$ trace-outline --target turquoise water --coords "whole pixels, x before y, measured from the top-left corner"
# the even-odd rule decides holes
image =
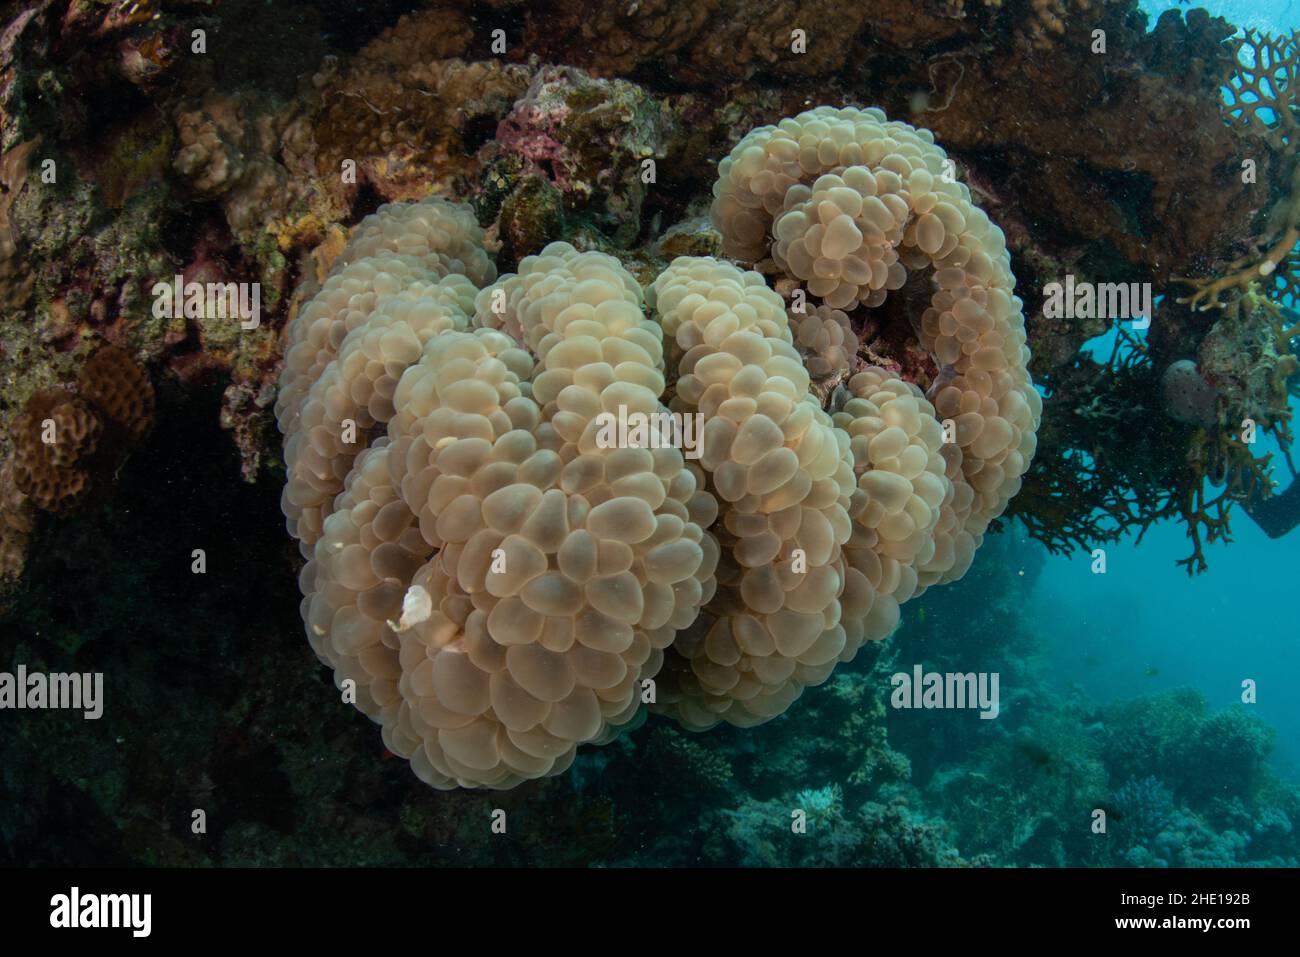
[[[1300,644],[1296,643],[1300,589],[1297,533],[1278,539],[1270,539],[1239,509],[1232,519],[1232,544],[1207,546],[1208,571],[1191,579],[1175,562],[1191,551],[1183,525],[1169,521],[1151,528],[1136,549],[1133,535],[1109,550],[1107,574],[1093,575],[1090,555],[1049,556],[1031,600],[1033,617],[1041,622],[1052,678],[1063,688],[1074,684],[1101,701],[1190,685],[1201,691],[1213,708],[1238,702],[1243,679],[1254,679],[1259,689],[1255,712],[1278,729],[1274,760],[1280,773],[1300,780]],[[1277,33],[1300,28],[1300,1],[1260,3],[1243,0],[1196,3],[1244,27]],[[1262,437],[1258,454],[1274,451],[1275,477],[1284,489],[1291,477],[1272,437]],[[1148,0],[1142,4],[1155,17],[1167,9],[1189,9],[1170,0]],[[1113,333],[1090,344],[1102,355],[1108,354],[1115,338]]]
[[[1174,563],[1190,550],[1182,526],[1168,521],[1151,529],[1136,549],[1131,538],[1108,551],[1108,573],[1093,575],[1090,556],[1049,557],[1032,598],[1031,615],[1045,624],[1042,632],[1054,680],[1062,686],[1077,684],[1095,698],[1105,700],[1189,685],[1201,690],[1213,708],[1238,702],[1243,678],[1255,679],[1259,689],[1256,713],[1278,729],[1275,758],[1279,772],[1300,780],[1300,648],[1296,641],[1296,537],[1269,539],[1240,511],[1233,521],[1233,543],[1209,549],[1209,570],[1193,579]]]
[[[1192,4],[1182,3],[1177,0],[1142,0],[1141,7],[1151,13],[1152,21],[1166,10],[1173,9],[1185,12],[1193,7],[1201,7],[1215,15],[1222,16],[1243,29],[1251,29],[1274,34],[1291,31],[1300,26],[1300,3],[1295,0],[1275,0],[1271,2],[1259,2],[1255,0],[1206,0]]]

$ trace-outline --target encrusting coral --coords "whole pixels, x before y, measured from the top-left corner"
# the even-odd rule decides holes
[[[286,443],[285,515],[305,554],[303,614],[312,646],[356,706],[382,725],[385,743],[433,787],[506,787],[567,769],[579,744],[606,741],[650,704],[692,728],[758,724],[775,716],[861,646],[894,630],[902,602],[965,573],[990,521],[1004,510],[1033,454],[1041,403],[1027,372],[1029,354],[1003,236],[945,171],[945,155],[928,132],[886,118],[880,110],[819,108],[750,133],[720,165],[713,214],[728,253],[751,263],[770,258],[807,292],[821,327],[806,333],[762,275],[710,257],[678,257],[645,292],[614,257],[554,242],[497,281],[472,214],[442,199],[384,207],[358,227],[325,283],[293,324],[277,413]],[[826,409],[811,388],[809,364],[852,372],[851,314],[866,315],[915,276],[928,277],[928,303],[909,332],[930,361],[923,383],[875,366],[856,371]],[[670,411],[682,434],[609,442],[609,422],[666,421]],[[684,421],[704,423],[694,446]]]
[[[35,525],[35,509],[16,485],[13,479],[13,461],[6,461],[0,468],[0,579],[15,579],[23,572],[30,535]]]
[[[25,565],[29,540],[40,512],[66,515],[82,504],[97,484],[113,477],[132,447],[142,439],[153,423],[155,396],[148,372],[117,346],[101,346],[83,365],[74,388],[51,387],[33,393],[11,424],[12,453],[0,464],[0,580],[19,578]]]
[[[48,512],[65,513],[81,502],[92,486],[96,472],[110,475],[127,446],[143,437],[153,420],[154,392],[146,372],[121,350],[109,345],[98,350],[82,368],[75,392],[54,388],[35,392],[11,428],[14,445],[12,476],[15,486],[31,505]]]

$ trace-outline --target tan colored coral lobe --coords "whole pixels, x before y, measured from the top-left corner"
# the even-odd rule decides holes
[[[55,388],[34,393],[12,424],[13,454],[12,479],[28,505],[44,511],[66,513],[78,506],[92,488],[97,474],[109,474],[120,464],[128,447],[142,438],[153,422],[155,395],[147,372],[119,347],[103,346],[83,365],[75,392]]]

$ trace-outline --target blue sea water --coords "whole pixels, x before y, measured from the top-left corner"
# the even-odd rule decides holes
[[[1078,686],[1100,702],[1183,686],[1197,687],[1214,709],[1240,701],[1243,680],[1254,680],[1259,690],[1255,713],[1278,729],[1274,759],[1277,770],[1287,778],[1300,779],[1300,585],[1300,529],[1277,540],[1270,539],[1239,509],[1232,519],[1232,543],[1206,547],[1209,571],[1191,578],[1175,562],[1191,552],[1184,525],[1168,521],[1149,530],[1138,547],[1132,535],[1108,550],[1106,574],[1093,574],[1091,555],[1049,556],[1030,600],[1032,620],[1039,625],[1051,676],[1060,687]],[[1197,4],[1243,27],[1279,34],[1300,28],[1300,1],[1209,0]],[[1166,9],[1189,9],[1173,0],[1145,0],[1143,7],[1155,18]],[[1283,489],[1292,478],[1280,455],[1274,454],[1275,474]],[[1114,333],[1092,344],[1098,353],[1109,355]],[[1261,440],[1257,453],[1279,450],[1267,436]]]
[[[1300,0],[1201,0],[1190,4],[1176,0],[1143,0],[1140,6],[1150,14],[1152,24],[1164,10],[1174,9],[1185,12],[1192,7],[1201,7],[1215,15],[1222,16],[1243,29],[1252,29],[1271,34],[1287,33],[1300,27]]]

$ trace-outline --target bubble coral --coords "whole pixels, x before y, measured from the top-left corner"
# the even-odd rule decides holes
[[[482,232],[469,210],[437,199],[422,203],[386,207],[357,226],[323,286],[292,323],[276,407],[277,422],[286,436],[285,453],[288,479],[281,502],[291,530],[309,559],[332,500],[340,491],[357,452],[368,445],[371,432],[392,418],[391,400],[402,371],[419,357],[422,346],[437,332],[467,329],[477,285],[495,279],[495,268],[482,248]],[[343,427],[348,419],[360,434],[350,442]]]
[[[424,263],[455,263],[481,283],[493,276],[464,209],[438,201],[383,209],[359,229],[315,301],[303,311],[287,361],[280,413],[290,471],[284,510],[313,558],[303,571],[304,611],[313,645],[340,680],[355,679],[358,706],[382,724],[386,743],[429,784],[504,787],[567,768],[578,743],[599,738],[636,715],[641,673],[658,671],[663,647],[696,616],[717,552],[691,511],[707,525],[714,515],[679,449],[602,449],[596,442],[598,414],[621,406],[654,413],[664,386],[661,332],[643,314],[640,287],[614,258],[555,243],[478,297],[477,328],[468,332],[465,314],[449,308],[470,278],[451,273],[431,284],[415,277],[415,263],[400,278],[376,269],[394,252],[415,250],[418,229],[471,242],[478,254],[450,258],[445,243],[428,245]],[[337,446],[338,424],[351,415],[367,427],[388,427],[357,458]],[[430,596],[428,616],[394,632],[407,591],[419,587]],[[359,305],[368,309],[350,333],[346,330]],[[368,340],[373,354],[350,363]],[[531,352],[494,326],[516,333]]]
[[[795,340],[811,377],[817,379],[837,374],[843,377],[851,371],[858,340],[846,312],[822,305],[801,314],[791,311],[789,317]]]
[[[965,572],[990,520],[1004,509],[1032,455],[1041,405],[1026,372],[1028,353],[1003,236],[973,204],[965,187],[942,179],[944,156],[926,133],[868,110],[822,108],[750,133],[721,166],[713,214],[729,253],[753,261],[768,252],[815,296],[813,327],[792,329],[785,302],[758,273],[707,257],[676,258],[646,293],[615,258],[556,241],[496,281],[471,214],[443,200],[385,207],[360,225],[326,282],[293,323],[277,412],[286,443],[284,511],[308,561],[302,573],[303,613],[312,647],[421,779],[436,787],[508,787],[567,769],[579,743],[607,741],[649,704],[696,730],[724,721],[747,727],[772,718],[870,639],[884,638],[898,622],[901,602]],[[848,371],[851,310],[879,305],[911,269],[932,276],[930,305],[913,331],[941,371],[926,391],[879,367],[857,372],[829,413],[812,393],[804,355]],[[698,463],[670,443],[606,441],[607,417],[658,416],[671,378],[671,413],[702,417]]]
[[[668,708],[688,726],[705,727],[719,720],[751,725],[781,712],[806,685],[824,682],[837,660],[850,660],[863,640],[884,638],[898,622],[898,605],[931,586],[963,576],[990,521],[1005,509],[1033,455],[1042,402],[1029,379],[1023,320],[1002,232],[971,202],[968,188],[945,177],[945,155],[927,131],[887,120],[880,111],[821,107],[749,133],[720,164],[712,215],[728,253],[755,262],[769,250],[777,265],[831,305],[851,309],[882,304],[887,291],[902,288],[910,270],[928,270],[933,295],[914,332],[941,369],[927,393],[884,368],[868,368],[849,379],[848,398],[831,423],[807,396],[808,374],[791,348],[786,316],[760,276],[709,260],[676,260],[654,284],[662,324],[682,350],[678,400],[698,405],[707,420],[702,461],[722,504],[724,549],[711,629],[690,632],[672,647],[689,669],[670,659]],[[766,441],[781,439],[773,449],[748,439],[752,429]],[[775,465],[793,458],[798,464],[789,477]]]

